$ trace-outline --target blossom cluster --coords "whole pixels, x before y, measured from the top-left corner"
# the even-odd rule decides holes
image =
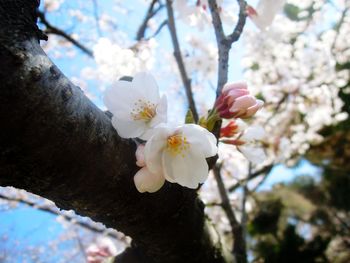
[[[98,70],[97,76],[101,79],[113,82],[116,77],[121,77],[127,75],[134,75],[136,72],[148,70],[152,69],[154,62],[154,57],[153,50],[157,43],[151,39],[147,41],[140,42],[130,47],[124,47],[125,45],[114,43],[110,40],[106,38],[100,38],[97,43],[93,48],[93,51]]]
[[[199,184],[204,183],[208,175],[208,166],[206,158],[216,155],[217,151],[216,140],[215,136],[206,129],[196,124],[186,124],[175,127],[173,127],[167,123],[167,98],[164,96],[160,97],[157,84],[153,77],[147,73],[139,73],[134,76],[131,82],[124,80],[118,80],[111,89],[107,90],[104,99],[105,104],[109,110],[113,114],[112,121],[113,126],[121,137],[126,138],[138,138],[147,142],[139,145],[136,152],[137,164],[141,168],[134,177],[134,182],[136,187],[139,192],[156,192],[163,186],[166,180],[172,183],[177,183],[183,186],[195,189]]]
[[[284,162],[291,165],[313,145],[321,143],[324,139],[321,132],[324,127],[334,125],[347,118],[347,114],[342,111],[343,103],[339,95],[339,90],[349,82],[349,75],[347,71],[338,71],[336,65],[348,61],[350,57],[348,36],[350,28],[346,22],[341,25],[338,31],[334,29],[326,29],[321,33],[314,34],[315,28],[327,28],[329,23],[324,12],[324,5],[319,1],[288,1],[300,9],[300,19],[293,20],[279,15],[266,33],[246,31],[244,36],[246,51],[243,61],[245,69],[245,77],[250,80],[253,91],[263,97],[267,105],[255,121],[259,124],[263,124],[269,135],[264,144],[269,147],[268,152],[269,158],[275,162]],[[316,10],[310,15],[306,10],[310,10],[310,5]],[[349,20],[349,16],[345,16],[344,21]],[[308,19],[304,18],[309,15]]]
[[[217,139],[211,132],[217,121],[223,119],[230,119],[232,123],[221,129],[221,135],[223,143],[236,145],[240,151],[254,162],[260,162],[264,156],[264,152],[249,145],[259,139],[264,135],[261,127],[248,127],[240,118],[246,119],[254,115],[262,106],[263,102],[250,95],[246,83],[236,83],[226,84],[216,102],[214,108],[209,114],[207,118],[203,117],[199,120],[200,125],[194,124],[192,119],[189,123],[174,127],[167,123],[167,99],[164,94],[161,98],[155,79],[148,73],[137,73],[131,81],[121,80],[117,81],[113,87],[106,91],[104,99],[105,104],[113,115],[112,124],[122,138],[138,138],[142,140],[137,149],[136,153],[137,165],[141,168],[134,177],[135,186],[139,192],[156,192],[163,186],[166,181],[194,189],[204,182],[208,175],[208,165],[206,159],[217,154]]]

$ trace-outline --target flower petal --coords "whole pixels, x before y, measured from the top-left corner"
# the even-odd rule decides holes
[[[132,82],[133,86],[143,97],[144,98],[152,102],[152,103],[156,103],[160,100],[159,89],[157,84],[153,76],[150,74],[146,72],[141,72],[137,74],[133,78]]]
[[[224,92],[234,89],[247,89],[247,83],[243,82],[239,82],[235,83],[226,83],[223,88],[222,91],[223,92]]]
[[[156,114],[155,116],[151,121],[149,125],[151,127],[156,127],[158,124],[167,122],[167,99],[166,95],[163,95],[158,104],[156,110]]]
[[[145,157],[145,161],[148,168],[152,173],[161,173],[162,171],[162,165],[161,160],[162,152],[166,146],[167,140],[167,138],[169,134],[169,128],[165,127],[158,127],[153,130],[153,135],[146,143],[144,153]]]
[[[142,121],[130,121],[121,119],[116,116],[112,116],[112,124],[113,126],[117,131],[120,137],[125,138],[135,138],[140,136],[145,132],[146,128],[146,124]]]
[[[242,110],[246,111],[246,109],[256,104],[256,100],[253,96],[249,95],[247,95],[237,98],[230,109],[231,112],[238,112]]]
[[[195,147],[191,147],[184,155],[178,154],[174,155],[170,152],[165,150],[162,157],[163,171],[166,179],[171,182],[175,182],[183,186],[194,189],[198,187],[198,184],[203,183],[207,179],[208,175],[208,165],[203,154],[199,149]]]
[[[266,133],[262,126],[251,126],[247,128],[244,133],[240,138],[242,140],[246,142],[251,142],[257,140],[262,140]]]
[[[217,145],[217,140],[214,135],[204,128],[198,125],[194,124],[185,124],[178,129],[182,131],[187,140],[191,146],[189,147],[194,147],[198,148],[200,152],[202,152],[205,158],[210,157],[216,155],[218,150]]]
[[[165,177],[158,173],[152,173],[146,168],[148,167],[144,167],[138,171],[135,175],[134,178],[134,182],[137,189],[140,193],[148,192],[152,193],[157,191],[163,186],[165,182]]]
[[[261,100],[256,100],[256,104],[251,107],[249,107],[244,115],[245,118],[248,118],[255,114],[259,109],[261,109],[264,104],[265,103]]]
[[[103,100],[105,105],[109,111],[115,114],[116,111],[126,108],[129,113],[131,108],[132,107],[135,100],[135,95],[132,91],[132,86],[131,82],[125,81],[117,81],[112,87],[106,90],[104,96]]]
[[[265,161],[266,157],[265,153],[262,148],[250,145],[242,145],[244,146],[239,146],[238,148],[246,158],[254,164],[259,164]]]

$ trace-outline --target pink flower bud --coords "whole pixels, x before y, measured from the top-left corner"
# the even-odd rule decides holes
[[[142,144],[140,144],[140,146],[139,144],[135,153],[136,159],[137,159],[136,164],[136,165],[140,167],[144,167],[146,164],[145,165],[144,149],[145,146]]]
[[[220,117],[225,119],[236,118],[248,118],[254,115],[263,105],[263,101],[257,99],[253,96],[249,94],[246,83],[231,83],[225,85],[222,91],[222,93],[217,100],[215,104],[216,109],[218,112]]]
[[[231,137],[235,135],[240,131],[239,126],[234,122],[236,121],[230,121],[226,126],[221,128],[220,133],[220,137],[227,137],[227,138]]]

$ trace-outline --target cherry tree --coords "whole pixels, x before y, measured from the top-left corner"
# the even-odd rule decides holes
[[[276,1],[262,0],[257,4],[244,1],[204,1],[160,0],[144,1],[145,16],[132,39],[118,29],[118,16],[125,12],[125,5],[115,1],[115,17],[100,12],[98,2],[92,0],[93,14],[88,15],[78,9],[67,10],[71,19],[84,26],[71,33],[50,22],[50,16],[62,8],[64,1],[45,1],[39,10],[39,1],[11,0],[0,4],[1,81],[1,117],[4,125],[1,137],[1,186],[12,186],[51,200],[39,205],[41,199],[19,191],[6,189],[0,197],[7,202],[21,202],[57,215],[65,222],[73,217],[77,224],[95,233],[103,233],[120,242],[121,252],[106,239],[98,238],[88,246],[82,247],[88,262],[101,262],[107,258],[117,262],[247,262],[246,229],[248,214],[256,205],[252,194],[266,179],[273,167],[278,164],[293,165],[313,147],[324,142],[323,129],[346,120],[348,116],[338,91],[348,94],[349,72],[348,13],[349,3],[345,1]],[[94,62],[80,69],[79,77],[67,78],[49,58],[70,57],[74,61],[77,49]],[[230,82],[232,66],[239,63],[234,52],[239,44],[245,52],[242,61],[245,82]],[[60,211],[55,207],[70,211],[105,225],[109,230],[91,221],[87,223],[73,214]],[[168,30],[168,45],[157,39]],[[188,37],[179,33],[185,26],[191,32]],[[96,97],[103,92],[104,103]],[[329,13],[335,14],[333,19],[328,18]],[[85,29],[95,28],[94,33]],[[248,19],[254,23],[246,25]]]

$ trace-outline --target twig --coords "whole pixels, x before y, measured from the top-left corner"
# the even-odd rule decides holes
[[[86,54],[90,57],[94,58],[93,57],[93,52],[88,48],[83,45],[62,30],[50,24],[47,20],[44,13],[40,11],[38,11],[38,16],[40,20],[40,22],[46,26],[46,28],[45,32],[53,34],[58,35],[64,38],[68,41],[70,42],[77,47]]]
[[[174,56],[176,60],[185,89],[188,102],[190,110],[191,110],[195,121],[196,123],[198,120],[198,114],[196,109],[192,91],[191,84],[191,79],[188,77],[183,60],[178,40],[174,18],[174,14],[172,6],[172,0],[167,0],[166,3],[168,18],[168,26],[170,33],[174,50]]]
[[[226,36],[224,32],[221,19],[219,13],[219,8],[217,4],[216,0],[209,0],[208,2],[212,17],[212,21],[214,28],[217,43],[219,60],[218,63],[218,79],[217,90],[216,95],[219,96],[224,85],[228,79],[228,70],[229,52],[234,42],[238,41],[243,30],[246,20],[246,2],[243,0],[237,0],[239,7],[239,19],[233,31],[230,35]]]
[[[157,29],[151,36],[147,37],[146,41],[147,40],[151,40],[149,39],[153,38],[158,35],[164,26],[167,25],[168,21],[166,20],[164,20],[159,26]]]
[[[342,14],[339,21],[336,26],[336,35],[333,42],[330,50],[331,50],[332,53],[334,49],[337,41],[339,37],[339,33],[342,26],[345,20],[347,12],[348,12],[349,8],[350,7],[346,7],[342,12]]]
[[[259,170],[252,173],[246,178],[240,181],[234,185],[230,187],[229,188],[229,192],[233,192],[234,191],[242,185],[242,183],[247,182],[261,175],[261,174],[268,173],[272,170],[274,164],[270,164],[263,167]]]
[[[47,206],[43,207],[38,206],[38,204],[32,201],[23,198],[17,197],[11,197],[0,193],[0,199],[6,200],[10,202],[16,202],[24,204],[34,208],[38,210],[52,214],[52,215],[61,216],[67,221],[71,221],[72,219],[76,220],[75,222],[74,224],[78,225],[93,232],[98,233],[105,234],[105,229],[103,229],[85,222],[77,220],[76,219],[76,217],[61,213],[53,208]],[[113,232],[107,231],[107,235],[115,239],[120,240],[121,240],[121,236]]]
[[[230,204],[229,198],[223,181],[220,173],[221,167],[220,165],[215,165],[213,169],[214,175],[217,182],[218,187],[220,195],[222,202],[222,207],[229,221],[231,228],[234,241],[233,246],[233,253],[236,258],[237,263],[243,263],[247,262],[246,255],[245,241],[243,235],[243,231],[242,227],[239,223]]]
[[[100,32],[102,32],[100,28],[99,21],[98,7],[97,2],[96,0],[92,0],[93,4],[94,14],[96,25],[97,31],[99,36],[101,37],[102,33]]]
[[[239,18],[237,23],[235,27],[233,32],[229,35],[227,37],[228,42],[232,45],[234,42],[238,41],[243,31],[244,26],[246,21],[246,15],[247,17],[246,10],[247,3],[243,0],[237,0],[239,5]]]
[[[152,0],[152,1],[147,11],[146,15],[137,32],[136,39],[137,40],[139,41],[145,38],[145,32],[146,32],[149,20],[157,14],[157,13],[165,6],[159,3],[159,7],[156,9],[154,9],[155,5],[158,1],[159,0]]]
[[[242,231],[242,237],[244,241],[244,244],[243,244],[246,248],[246,226],[247,220],[246,205],[247,197],[249,193],[248,186],[248,181],[247,181],[243,183],[243,188],[242,207],[241,223]],[[248,172],[248,176],[249,178],[252,171],[252,166],[251,162],[249,162]]]

